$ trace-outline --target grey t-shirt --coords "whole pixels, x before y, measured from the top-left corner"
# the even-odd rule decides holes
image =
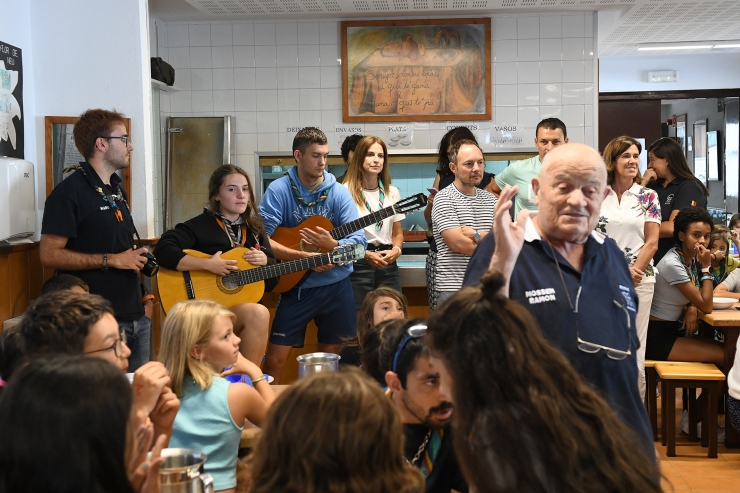
[[[650,315],[668,321],[675,321],[679,320],[683,312],[683,308],[689,301],[679,290],[676,285],[692,281],[679,256],[678,250],[674,247],[665,254],[658,264],[656,280]]]
[[[733,270],[721,284],[725,286],[727,289],[729,291],[737,293],[740,292],[740,269]]]

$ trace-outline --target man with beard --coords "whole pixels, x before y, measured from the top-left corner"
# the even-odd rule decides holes
[[[433,365],[423,337],[427,330],[422,320],[397,320],[381,323],[380,345],[377,351],[379,368],[375,369],[373,363],[368,370],[379,378],[384,369],[387,392],[401,415],[405,432],[405,457],[408,463],[420,469],[426,480],[425,493],[450,493],[450,491],[467,492],[468,488],[454,454],[450,425],[453,407],[449,397],[440,390],[440,369]]]
[[[435,241],[438,249],[435,276],[435,288],[438,306],[461,288],[464,275],[471,255],[480,241],[491,230],[497,198],[492,194],[476,187],[484,177],[485,163],[482,151],[475,141],[464,139],[455,143],[449,153],[450,169],[455,177],[453,184],[436,193],[432,210],[432,225]]]
[[[81,278],[89,287],[90,293],[100,295],[111,302],[119,325],[126,330],[126,339],[132,353],[129,359],[129,371],[134,371],[149,360],[151,321],[145,314],[139,272],[146,263],[147,248],[135,248],[134,241],[135,228],[121,180],[115,171],[128,167],[133,146],[126,129],[124,114],[94,108],[81,115],[73,130],[75,145],[86,160],[76,167],[76,171],[58,185],[47,198],[43,216],[40,247],[40,258],[43,266]]]

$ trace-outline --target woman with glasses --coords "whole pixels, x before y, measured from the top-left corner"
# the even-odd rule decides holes
[[[648,147],[648,168],[642,178],[642,185],[647,186],[654,189],[658,195],[661,209],[662,221],[660,227],[658,248],[653,260],[657,263],[674,246],[673,241],[674,220],[679,211],[683,208],[688,206],[706,209],[709,192],[705,185],[693,174],[688,165],[681,146],[671,138],[660,138]]]
[[[607,171],[607,195],[601,206],[599,221],[596,229],[610,237],[615,241],[625,255],[639,300],[639,305],[636,320],[636,329],[640,344],[637,354],[640,393],[643,400],[646,386],[644,364],[648,321],[655,282],[655,276],[652,259],[657,249],[661,219],[660,208],[656,192],[639,184],[642,179],[639,168],[642,147],[639,142],[629,136],[621,136],[608,143],[603,152],[603,156]]]
[[[201,214],[178,225],[163,234],[157,244],[154,253],[161,266],[172,270],[183,271],[206,271],[221,277],[238,270],[235,260],[222,259],[221,254],[240,246],[248,250],[244,255],[244,260],[255,266],[271,265],[276,262],[269,240],[264,233],[262,222],[256,207],[252,185],[247,173],[240,167],[232,165],[222,165],[213,172],[208,182],[208,195],[209,205]],[[257,303],[239,303],[228,308],[236,315],[234,331],[241,339],[240,350],[243,356],[257,365],[261,364],[267,344],[270,316],[267,308]],[[265,279],[265,290],[269,291],[277,285],[279,278]],[[203,258],[185,254],[184,249],[196,250],[211,257]]]
[[[713,277],[711,271],[711,253],[709,246],[713,222],[710,214],[704,209],[693,207],[686,207],[677,213],[674,220],[673,233],[675,245],[658,263],[656,281],[648,328],[646,354],[647,359],[666,361],[682,361],[712,363],[720,367],[724,366],[724,354],[722,345],[716,342],[692,338],[697,329],[697,324],[688,322],[684,312],[685,307],[692,306],[706,313],[711,313],[713,306]]]
[[[660,475],[653,458],[648,456],[636,434],[619,419],[615,412],[572,367],[561,353],[544,339],[536,321],[526,308],[500,294],[506,280],[499,272],[489,272],[481,278],[482,286],[463,288],[430,316],[425,340],[431,352],[433,366],[439,369],[442,391],[452,398],[455,409],[452,418],[453,443],[457,458],[471,491],[493,493],[543,491],[566,492],[661,492]]]
[[[406,215],[398,214],[365,228],[364,233],[368,243],[364,258],[354,264],[354,269],[350,277],[354,294],[356,310],[360,309],[365,298],[370,291],[384,285],[399,291],[402,291],[400,272],[396,262],[401,255],[403,243],[403,230],[401,222]],[[358,216],[362,217],[392,205],[401,200],[398,188],[392,185],[388,161],[387,147],[383,140],[374,136],[364,136],[357,144],[342,184],[350,191],[358,211]]]

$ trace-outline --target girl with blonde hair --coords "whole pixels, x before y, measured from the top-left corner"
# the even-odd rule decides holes
[[[365,228],[364,233],[368,243],[364,259],[355,263],[353,272],[350,276],[354,293],[356,309],[360,309],[365,296],[371,291],[383,285],[393,288],[400,292],[402,288],[400,274],[396,261],[400,257],[403,244],[403,229],[401,223],[405,215],[397,214]],[[386,144],[379,137],[365,136],[357,143],[343,183],[353,197],[360,218],[392,205],[401,200],[399,190],[391,182]]]
[[[234,334],[233,325],[236,316],[220,304],[205,300],[192,300],[176,304],[168,314],[162,333],[162,343],[159,359],[166,367],[171,379],[171,386],[180,399],[181,405],[175,421],[169,447],[202,450],[208,457],[203,469],[214,476],[215,491],[234,492],[236,485],[236,465],[238,448],[245,418],[258,426],[263,423],[268,408],[274,399],[274,393],[259,368],[239,353],[240,339]],[[245,373],[252,379],[253,387],[244,383],[231,384],[222,377],[224,368],[233,365],[231,372]]]

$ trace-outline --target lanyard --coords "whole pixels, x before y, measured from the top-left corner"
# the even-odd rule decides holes
[[[696,274],[696,259],[692,258],[688,267],[686,266],[686,262],[682,252],[677,248],[676,249],[680,260],[691,280],[692,284],[700,288],[699,277],[697,272]]]
[[[317,199],[307,204],[305,200],[300,194],[297,186],[290,176],[288,175],[290,182],[291,189],[293,193],[295,199],[298,204],[309,208],[321,203],[325,201],[328,197],[331,187],[325,189]]]
[[[379,188],[379,209],[380,211],[383,207],[385,197],[382,180],[378,180]],[[366,208],[369,213],[374,213],[373,212],[363,190],[362,195]],[[382,220],[375,224],[375,230],[378,231],[382,228],[384,221]]]

